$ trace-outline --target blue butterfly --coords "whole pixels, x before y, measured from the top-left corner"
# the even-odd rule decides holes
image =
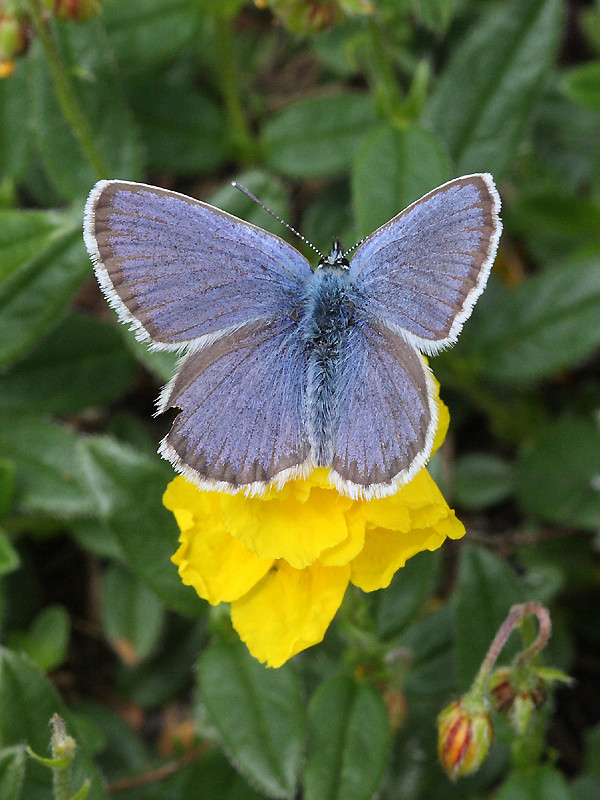
[[[196,199],[147,185],[116,180],[100,181],[91,192],[85,208],[84,237],[101,289],[121,320],[131,324],[140,339],[151,342],[153,348],[185,352],[175,375],[159,395],[158,410],[181,409],[159,451],[177,470],[202,488],[254,494],[307,473],[314,467],[330,467],[330,481],[341,492],[353,498],[386,496],[410,480],[430,457],[438,419],[433,379],[421,353],[432,354],[455,342],[488,278],[501,232],[499,196],[490,174],[476,174],[457,178],[429,192],[360,243],[350,263],[338,241],[314,271],[305,257],[281,238]]]

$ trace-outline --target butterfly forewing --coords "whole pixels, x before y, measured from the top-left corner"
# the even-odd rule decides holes
[[[182,409],[171,430],[161,445],[161,452],[180,471],[197,483],[208,488],[263,490],[269,482],[303,472],[308,466],[309,448],[304,431],[303,406],[306,378],[306,354],[303,342],[295,333],[296,324],[289,320],[258,321],[223,336],[200,351],[187,355],[176,376],[164,391],[161,410],[172,406]]]
[[[438,417],[431,375],[421,355],[408,343],[384,325],[364,321],[352,329],[348,338],[346,364],[339,391],[340,423],[336,439],[332,471],[336,486],[349,496],[381,496],[389,493],[405,483],[423,466],[430,455]]]
[[[133,324],[141,338],[151,339],[159,347],[176,349],[193,340],[197,342],[253,320],[288,314],[297,305],[303,282],[310,273],[310,266],[301,254],[279,238],[200,201],[158,188],[119,181],[101,181],[92,191],[86,208],[84,235],[87,247],[94,261],[97,276],[105,294],[122,319]]]
[[[484,288],[494,259],[501,230],[499,215],[500,201],[491,176],[480,174],[456,179],[430,192],[372,234],[357,250],[349,268],[352,279],[365,300],[365,307],[369,315],[382,321],[420,349],[432,353],[455,341],[475,302]]]

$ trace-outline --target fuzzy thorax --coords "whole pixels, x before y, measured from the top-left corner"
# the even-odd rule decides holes
[[[342,382],[346,347],[349,327],[354,324],[356,307],[353,288],[350,282],[348,270],[324,265],[312,275],[307,288],[302,326],[302,333],[307,345],[309,356],[306,406],[308,434],[314,466],[328,466],[332,463],[336,436],[339,423],[339,406],[338,393]]]

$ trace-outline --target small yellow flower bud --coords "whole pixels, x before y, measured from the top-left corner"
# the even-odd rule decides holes
[[[443,768],[452,779],[475,772],[479,767],[487,755],[493,739],[493,728],[491,719],[483,703],[477,703],[470,698],[463,698],[449,705],[438,717],[438,754]]]

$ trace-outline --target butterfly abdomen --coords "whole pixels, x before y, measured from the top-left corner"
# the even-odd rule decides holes
[[[308,351],[308,363],[307,390],[305,414],[308,436],[312,452],[312,460],[316,466],[329,466],[333,460],[335,439],[339,423],[339,412],[338,393],[342,378],[342,370],[349,328],[354,324],[355,308],[354,291],[347,271],[334,268],[321,267],[314,273],[309,282],[305,302],[305,312],[301,324]]]

